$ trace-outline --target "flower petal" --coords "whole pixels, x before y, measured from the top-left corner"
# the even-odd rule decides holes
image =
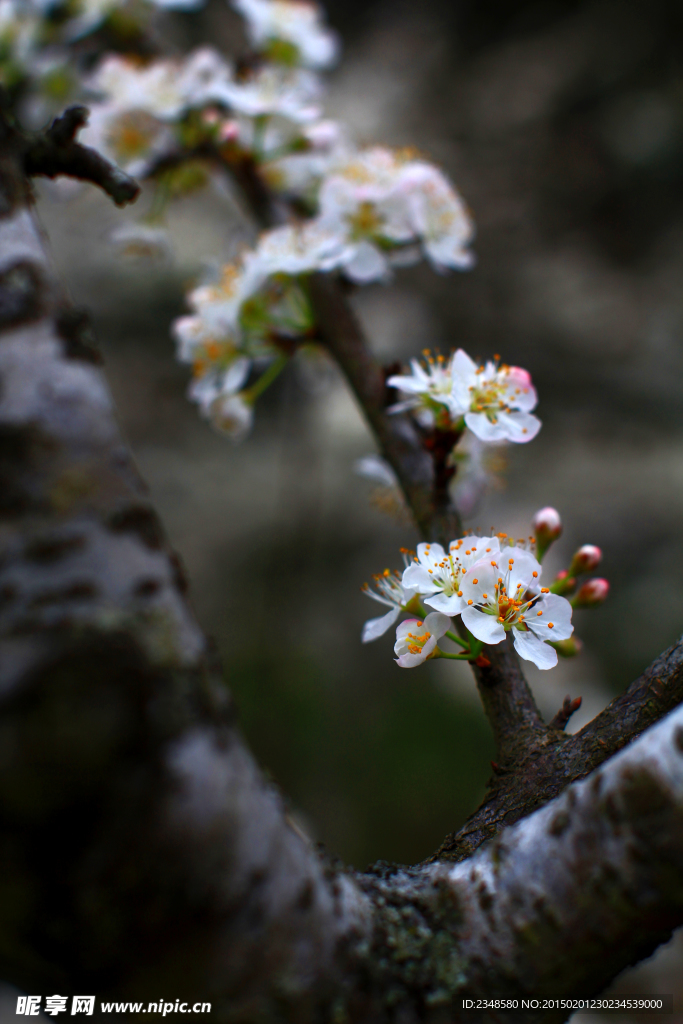
[[[343,269],[349,278],[359,283],[366,283],[372,281],[386,279],[389,275],[389,268],[385,258],[377,247],[366,241],[362,241],[352,250],[353,255],[344,265]]]
[[[434,611],[427,615],[424,621],[424,627],[431,633],[433,638],[437,640],[445,634],[452,626],[451,617],[438,611]],[[430,644],[428,643],[425,648]]]
[[[407,635],[411,633],[417,633],[423,624],[423,620],[414,618],[409,618],[400,623],[396,630],[397,641],[404,640]]]
[[[433,593],[439,589],[434,582],[433,578],[424,566],[413,563],[404,570],[402,581],[403,588],[410,587],[422,594],[429,594]]]
[[[541,421],[531,413],[514,411],[509,413],[501,411],[499,415],[499,422],[506,431],[507,440],[517,443],[526,443],[535,438],[541,428]]]
[[[534,634],[544,640],[560,640],[567,639],[572,635],[574,628],[571,622],[571,618],[573,609],[569,601],[559,595],[548,594],[535,604],[527,614],[526,619],[527,624]],[[552,622],[552,628],[548,625]],[[537,614],[542,611],[542,615]]]
[[[461,613],[461,617],[468,630],[478,639],[488,644],[497,644],[505,639],[505,631],[503,625],[497,621],[496,617],[480,611],[473,607],[466,606]]]
[[[508,434],[506,429],[499,419],[496,423],[491,422],[488,418],[485,413],[479,413],[467,412],[464,417],[467,427],[478,437],[483,441],[488,442],[500,441],[508,439]]]
[[[417,545],[417,554],[421,564],[428,568],[433,568],[433,563],[443,561],[446,556],[443,547],[437,543],[423,543]]]
[[[424,603],[439,612],[443,613],[448,616],[454,616],[460,613],[465,604],[464,599],[455,594],[447,596],[442,592],[438,592],[424,598]]]
[[[366,621],[363,627],[361,640],[364,644],[373,641],[381,636],[391,627],[398,617],[400,609],[397,607],[391,609],[383,616]]]
[[[558,663],[558,655],[554,649],[530,632],[524,632],[514,629],[513,634],[514,646],[520,657],[533,663],[540,669],[550,669]]]

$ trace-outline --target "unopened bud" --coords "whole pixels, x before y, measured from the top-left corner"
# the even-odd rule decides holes
[[[549,588],[552,593],[564,596],[573,593],[576,588],[576,580],[574,576],[570,576],[567,570],[561,570],[556,576],[554,581]]]
[[[609,592],[609,582],[603,578],[594,578],[585,582],[572,600],[571,603],[574,608],[583,607],[589,607],[599,605],[605,601]]]
[[[239,124],[233,120],[225,120],[220,126],[218,132],[218,138],[220,143],[227,143],[236,141],[239,137],[240,131]]]
[[[602,560],[602,552],[600,548],[594,545],[587,544],[579,548],[573,557],[569,570],[569,574],[573,575],[577,575],[595,570]]]
[[[535,536],[537,549],[536,554],[539,561],[550,546],[562,534],[562,523],[559,513],[553,507],[545,507],[535,514],[532,521],[532,526]]]
[[[559,656],[566,658],[574,657],[580,653],[583,647],[582,641],[578,637],[573,636],[560,641],[550,642],[550,644],[557,652]]]

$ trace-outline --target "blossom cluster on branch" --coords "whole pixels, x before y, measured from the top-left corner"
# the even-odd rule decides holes
[[[481,647],[501,643],[510,632],[518,655],[543,670],[555,667],[559,653],[567,657],[579,653],[571,620],[573,608],[597,606],[608,596],[608,581],[598,578],[588,580],[577,590],[577,576],[594,570],[603,558],[599,547],[586,544],[575,553],[568,570],[561,570],[549,586],[541,586],[542,556],[561,531],[561,521],[555,509],[545,508],[534,516],[534,534],[517,541],[504,532],[485,537],[470,534],[452,541],[447,550],[439,543],[419,543],[416,554],[403,549],[404,572],[386,570],[374,577],[375,589],[365,584],[362,590],[391,610],[365,623],[362,638],[365,643],[382,636],[403,613],[421,616],[406,619],[397,627],[395,650],[399,667],[412,668],[436,657],[488,663]],[[457,654],[445,652],[436,644],[444,635],[462,649]],[[454,632],[453,618],[460,617],[460,633]]]
[[[305,0],[231,0],[242,17],[252,50],[236,63],[208,45],[175,57],[157,55],[150,27],[155,4],[93,0],[64,4],[0,0],[0,36],[4,41],[3,77],[17,89],[17,109],[44,86],[45,66],[77,68],[76,80],[62,83],[63,91],[90,100],[90,120],[80,138],[128,173],[148,180],[155,192],[148,218],[117,231],[117,242],[140,252],[164,243],[164,214],[171,199],[203,185],[216,170],[231,174],[251,194],[266,228],[251,248],[187,294],[190,313],[175,320],[172,329],[179,359],[193,367],[188,395],[212,425],[235,441],[243,440],[253,426],[255,402],[297,354],[323,342],[312,292],[312,276],[331,273],[346,280],[346,289],[390,279],[395,269],[426,259],[438,272],[471,268],[474,225],[465,204],[442,170],[413,150],[354,146],[347,128],[324,117],[320,72],[332,66],[340,53],[337,36],[325,24],[318,6]],[[363,640],[375,639],[404,611],[421,616],[399,625],[395,650],[401,667],[412,667],[436,656],[484,661],[483,644],[496,645],[510,632],[519,655],[545,669],[576,650],[568,595],[575,607],[601,603],[607,593],[605,581],[591,580],[576,593],[576,576],[593,566],[587,545],[549,587],[540,587],[541,558],[560,527],[553,509],[540,512],[530,542],[513,543],[504,534],[422,544],[400,577],[386,573],[371,594],[391,608],[382,618],[366,624]],[[402,373],[386,370],[386,418],[406,417],[433,465],[435,501],[447,500],[456,515],[470,513],[490,483],[505,445],[531,442],[542,426],[534,412],[538,399],[528,371],[493,358],[479,363],[460,348],[446,356],[426,350]],[[362,463],[393,488],[396,467],[375,458]],[[462,649],[456,654],[441,650],[436,641],[446,635]],[[161,0],[157,7],[197,6],[196,1]]]

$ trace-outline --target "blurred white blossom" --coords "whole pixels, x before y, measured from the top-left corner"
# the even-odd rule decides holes
[[[214,368],[203,374],[195,377],[190,386],[188,396],[198,404],[201,414],[210,420],[214,427],[235,441],[240,441],[250,432],[253,422],[253,404],[238,392],[246,380],[250,370],[250,361],[245,358],[239,358],[234,361],[222,372]]]
[[[259,51],[264,51],[273,59],[278,59],[291,63],[299,63],[307,67],[321,69],[331,66],[337,58],[339,47],[337,34],[322,24],[322,12],[317,4],[303,0],[232,0],[232,4],[245,18],[250,41]]]
[[[320,100],[321,94],[321,82],[315,74],[304,69],[283,67],[275,64],[265,64],[238,79],[228,78],[214,84],[210,92],[210,98],[222,102],[236,112],[252,117],[262,117],[278,115],[299,124],[303,124],[319,119],[321,112]]]
[[[110,242],[123,256],[158,260],[170,258],[171,253],[171,246],[168,232],[163,228],[157,227],[138,221],[128,221],[116,227],[109,236]]]
[[[350,250],[343,266],[348,276],[359,282],[388,278],[392,264],[418,262],[421,248],[438,270],[448,267],[463,269],[473,264],[467,247],[473,236],[473,225],[462,201],[452,186],[438,169],[407,152],[375,147],[359,152],[341,164],[333,167],[322,183],[319,196],[319,217],[346,238]]]

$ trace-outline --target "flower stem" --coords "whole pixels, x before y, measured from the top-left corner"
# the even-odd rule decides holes
[[[259,162],[266,158],[263,150],[263,146],[265,141],[265,134],[269,118],[267,114],[256,115],[254,122],[253,150],[256,161]]]
[[[459,645],[464,648],[469,649],[470,645],[467,641],[463,639],[453,632],[448,630],[445,635],[450,639],[455,642]]]
[[[253,403],[273,382],[282,371],[289,360],[289,355],[283,354],[276,358],[253,385],[242,393],[245,400],[249,401]]]

